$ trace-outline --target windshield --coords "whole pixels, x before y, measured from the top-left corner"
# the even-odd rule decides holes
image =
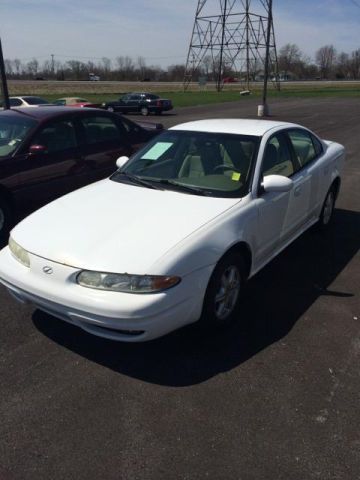
[[[259,137],[228,134],[168,130],[159,135],[131,158],[122,169],[116,172],[110,179],[121,182],[126,180],[126,174],[157,184],[163,188],[175,189],[187,193],[201,194],[218,197],[242,197],[248,193],[259,142]]]
[[[35,120],[24,117],[18,118],[10,118],[6,116],[0,116],[0,157],[11,155],[24,139],[27,135],[30,129],[38,123]]]

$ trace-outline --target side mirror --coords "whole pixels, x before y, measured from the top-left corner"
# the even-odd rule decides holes
[[[291,190],[293,185],[293,181],[287,177],[279,175],[269,175],[264,177],[262,184],[262,187],[265,192],[287,192]]]
[[[43,145],[35,144],[34,144],[29,147],[29,153],[32,154],[42,154],[47,152],[47,147]]]
[[[123,156],[119,157],[116,161],[116,166],[119,168],[123,167],[123,166],[129,159],[130,158],[126,156]]]

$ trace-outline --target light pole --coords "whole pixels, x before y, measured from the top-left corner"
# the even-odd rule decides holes
[[[10,109],[10,105],[8,92],[6,75],[4,61],[2,49],[1,38],[0,39],[0,66],[1,82],[2,86],[3,102],[3,108],[6,109]]]

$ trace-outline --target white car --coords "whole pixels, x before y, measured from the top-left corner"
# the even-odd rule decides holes
[[[109,179],[98,182],[58,199],[29,216],[13,229],[8,246],[0,252],[0,279],[14,297],[23,302],[31,302],[40,309],[96,335],[112,339],[132,342],[150,340],[198,320],[210,328],[223,325],[241,318],[239,313],[240,293],[244,283],[308,228],[317,223],[322,227],[329,225],[340,186],[340,176],[345,154],[344,147],[334,142],[320,140],[313,132],[294,124],[261,120],[224,120],[195,121],[176,126],[158,136],[129,160],[123,157],[116,162],[119,168]]]
[[[50,105],[50,103],[46,100],[40,97],[32,96],[19,96],[17,97],[9,97],[9,101],[11,109],[12,108],[34,107],[37,107],[46,105]]]

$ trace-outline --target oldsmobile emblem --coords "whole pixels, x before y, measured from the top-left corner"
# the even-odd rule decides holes
[[[43,272],[50,275],[51,274],[53,273],[53,269],[49,266],[44,266],[43,268]]]

